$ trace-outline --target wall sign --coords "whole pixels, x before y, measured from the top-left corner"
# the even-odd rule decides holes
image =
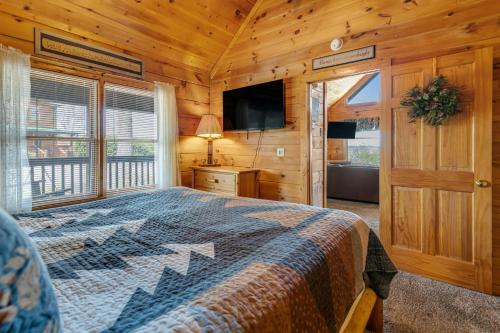
[[[125,54],[115,52],[98,47],[76,40],[40,30],[36,28],[35,33],[35,53],[37,54],[74,62],[89,66],[96,67],[131,76],[139,78],[143,78],[144,70],[144,65],[143,61]]]
[[[313,70],[317,70],[325,68],[330,67],[336,66],[344,64],[352,63],[364,60],[371,59],[375,58],[375,45],[370,46],[345,52],[335,54],[319,58],[313,59],[312,64]]]

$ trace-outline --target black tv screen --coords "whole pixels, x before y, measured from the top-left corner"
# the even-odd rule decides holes
[[[356,122],[329,122],[328,125],[327,138],[340,139],[355,139],[356,127]]]
[[[285,127],[284,88],[283,80],[278,80],[252,86],[225,91],[223,93],[223,131],[256,130],[273,129]]]

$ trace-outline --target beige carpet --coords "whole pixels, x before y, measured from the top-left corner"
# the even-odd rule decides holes
[[[496,332],[500,332],[500,297],[486,295],[462,288],[407,273],[399,273],[393,281],[390,296],[384,305],[384,313],[385,332]]]
[[[390,296],[384,303],[384,331],[392,333],[425,333],[451,333],[472,332],[476,333],[500,332],[500,297],[486,295],[430,279],[407,273],[400,272],[392,282]],[[358,214],[367,221],[371,228],[378,232],[378,205],[328,199],[329,208],[348,210]]]

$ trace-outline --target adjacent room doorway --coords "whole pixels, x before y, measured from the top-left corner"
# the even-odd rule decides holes
[[[363,217],[374,230],[378,230],[379,214],[380,119],[381,106],[380,71],[369,72],[357,74],[311,84],[310,92],[311,104],[311,130],[313,145],[311,170],[313,189],[311,194],[312,204],[325,207],[351,211]],[[322,154],[324,158],[324,163],[319,162]]]
[[[492,91],[493,51],[491,47],[416,59],[392,59],[381,66],[380,70],[309,83],[311,149],[310,154],[310,205],[346,209],[359,214],[378,232],[386,251],[399,269],[491,294],[493,280],[492,231]],[[438,75],[444,75],[452,85],[460,89],[460,112],[437,127],[430,126],[421,119],[410,121],[408,108],[401,106],[401,100],[414,86],[425,87]],[[363,180],[363,194],[352,189],[360,179],[357,164],[366,173],[368,168],[379,169],[379,215],[379,221],[373,224],[360,207],[360,202],[372,200],[366,197],[375,185],[368,178]],[[346,138],[328,137],[328,126],[331,121],[356,123],[355,140],[347,130]],[[362,140],[374,140],[377,132],[380,137],[378,160],[373,146],[362,145]],[[367,96],[375,96],[376,85],[381,93],[378,100]],[[333,181],[328,177],[337,172],[343,174]]]

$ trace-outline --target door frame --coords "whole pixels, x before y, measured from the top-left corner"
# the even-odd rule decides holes
[[[303,76],[302,86],[305,86],[306,91],[307,130],[306,128],[308,149],[307,148],[308,158],[307,168],[308,177],[307,192],[308,204],[312,204],[312,174],[311,170],[312,158],[312,142],[311,119],[310,88],[311,84],[319,83],[323,84],[323,88],[324,92],[323,97],[323,118],[324,129],[328,122],[328,109],[326,103],[326,94],[325,90],[326,82],[350,76],[375,72],[380,72],[381,78],[381,96],[385,96],[384,85],[383,87],[385,69],[390,68],[391,63],[390,59],[380,58],[358,63],[348,64],[342,66],[330,68],[316,72],[311,73]],[[324,141],[323,146],[324,151],[323,158],[323,208],[327,208],[327,151],[326,128],[323,132]],[[382,129],[382,114],[386,112],[386,104],[382,101],[381,105],[380,126]],[[381,163],[382,161],[382,146],[386,140],[383,140],[384,134],[381,129]],[[379,171],[379,184],[382,180],[381,175]],[[384,199],[380,195],[379,204]]]
[[[380,230],[380,235],[383,245],[391,256],[387,241],[391,237],[387,234],[392,218],[392,195],[387,196],[391,176],[390,168],[392,164],[392,149],[391,145],[392,123],[390,116],[391,109],[388,99],[390,95],[392,66],[403,63],[458,53],[465,50],[449,49],[436,51],[425,52],[412,56],[405,55],[383,58],[377,58],[363,62],[345,65],[337,67],[324,69],[316,72],[310,72],[301,76],[300,83],[304,90],[306,98],[306,105],[304,117],[305,131],[307,137],[302,139],[303,143],[307,145],[307,178],[307,202],[311,204],[311,193],[312,187],[310,167],[311,157],[311,147],[312,143],[310,139],[311,131],[310,119],[309,84],[320,81],[328,81],[356,74],[379,71],[381,76],[381,95],[386,102],[382,101],[380,121],[381,135],[381,152],[379,182],[380,186],[379,216]],[[492,270],[493,266],[492,247],[492,222],[487,226],[479,229],[479,233],[486,236],[488,242],[481,244],[477,244],[473,247],[482,253],[490,254],[489,259],[480,264],[487,269],[478,279],[481,292],[491,293],[492,285]],[[482,87],[486,94],[493,94],[492,87]],[[483,49],[490,49],[486,52],[494,52],[489,48],[474,48],[474,50]],[[492,107],[490,104],[482,107]],[[324,172],[326,169],[326,163],[324,163]],[[326,183],[326,176],[322,180]],[[326,184],[323,185],[326,193]],[[482,207],[484,211],[489,208]],[[327,112],[323,112],[326,118]]]

